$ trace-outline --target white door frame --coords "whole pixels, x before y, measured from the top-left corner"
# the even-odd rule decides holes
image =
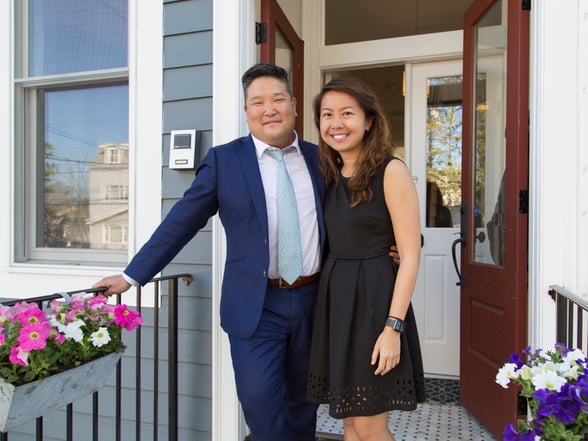
[[[243,109],[242,89],[240,80],[243,72],[256,61],[254,36],[255,12],[255,0],[214,0],[213,7],[213,146],[225,143],[232,139],[245,135],[248,131]],[[220,325],[220,301],[222,280],[226,256],[225,235],[218,216],[213,217],[213,250],[212,267],[213,277],[212,300],[212,425],[212,441],[242,441],[247,431],[236,392],[228,339]]]

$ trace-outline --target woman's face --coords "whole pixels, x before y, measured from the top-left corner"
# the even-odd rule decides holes
[[[363,146],[363,140],[365,133],[371,128],[371,122],[367,120],[364,112],[355,98],[346,93],[335,91],[330,91],[325,93],[321,100],[320,113],[320,135],[324,142],[342,155],[354,153],[358,153]]]

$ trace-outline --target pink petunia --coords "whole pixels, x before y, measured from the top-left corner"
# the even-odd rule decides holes
[[[13,364],[18,364],[22,366],[28,366],[28,358],[29,352],[23,350],[19,345],[14,345],[11,349],[9,356],[9,361]]]
[[[49,334],[49,338],[51,338],[59,343],[63,343],[66,339],[66,336],[57,329],[60,329],[64,326],[58,323],[57,324],[54,320],[51,324],[51,326]]]
[[[7,306],[1,305],[0,308],[0,323],[5,323],[3,322],[8,321],[12,318],[11,308]]]
[[[13,307],[13,316],[16,316],[30,309],[34,309],[36,308],[38,309],[37,305],[33,303],[28,303],[24,301],[16,303]]]
[[[22,328],[17,339],[22,349],[27,352],[43,349],[46,345],[46,341],[49,335],[50,327],[47,323],[33,323]]]
[[[107,299],[105,296],[101,295],[97,295],[90,298],[86,301],[91,309],[97,309],[102,307],[107,304]]]
[[[37,307],[27,309],[23,311],[14,318],[25,326],[40,323],[46,322],[47,320],[45,313]]]
[[[116,324],[124,328],[128,331],[132,331],[138,327],[143,323],[143,319],[137,311],[133,311],[128,309],[127,305],[122,304],[115,307],[114,311],[115,321]]]

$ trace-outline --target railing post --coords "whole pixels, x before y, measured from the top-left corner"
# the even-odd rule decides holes
[[[154,393],[153,408],[153,441],[157,441],[159,438],[159,375],[160,340],[159,338],[160,332],[159,306],[160,304],[159,296],[161,283],[155,283],[153,295],[154,315],[154,328],[157,332],[154,332],[154,351],[153,374]]]
[[[136,351],[135,374],[135,387],[136,401],[135,406],[136,410],[135,433],[135,441],[141,441],[141,414],[142,416],[141,406],[142,402],[141,397],[141,375],[142,371],[141,367],[142,347],[142,330],[140,326],[136,331],[135,338],[136,336]],[[142,313],[141,301],[142,302],[141,296],[142,292],[140,285],[136,290],[136,305],[137,312]]]
[[[584,311],[588,311],[588,302],[586,296],[579,296],[560,286],[556,285],[552,285],[549,290],[549,294],[555,302],[556,308],[556,342],[564,344],[569,347],[574,347],[584,350],[586,349],[588,337],[584,335]]]
[[[169,374],[168,381],[168,389],[169,411],[168,415],[169,433],[169,441],[178,441],[178,278],[169,279],[168,286],[168,295],[169,299],[168,312],[168,343],[169,347],[168,350],[169,354],[168,365]]]

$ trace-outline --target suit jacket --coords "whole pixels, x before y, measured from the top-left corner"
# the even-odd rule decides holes
[[[210,149],[197,168],[195,178],[181,200],[176,203],[151,237],[135,256],[125,270],[126,274],[143,285],[164,268],[198,231],[206,225],[209,218],[218,212],[226,234],[227,248],[220,309],[221,325],[227,333],[240,337],[248,337],[255,331],[261,315],[267,286],[267,273],[269,266],[268,223],[265,195],[254,144],[250,135]],[[314,189],[321,243],[319,248],[324,251],[325,233],[323,214],[323,204],[325,196],[324,180],[318,166],[318,154],[316,145],[299,140],[299,144],[307,164]]]

